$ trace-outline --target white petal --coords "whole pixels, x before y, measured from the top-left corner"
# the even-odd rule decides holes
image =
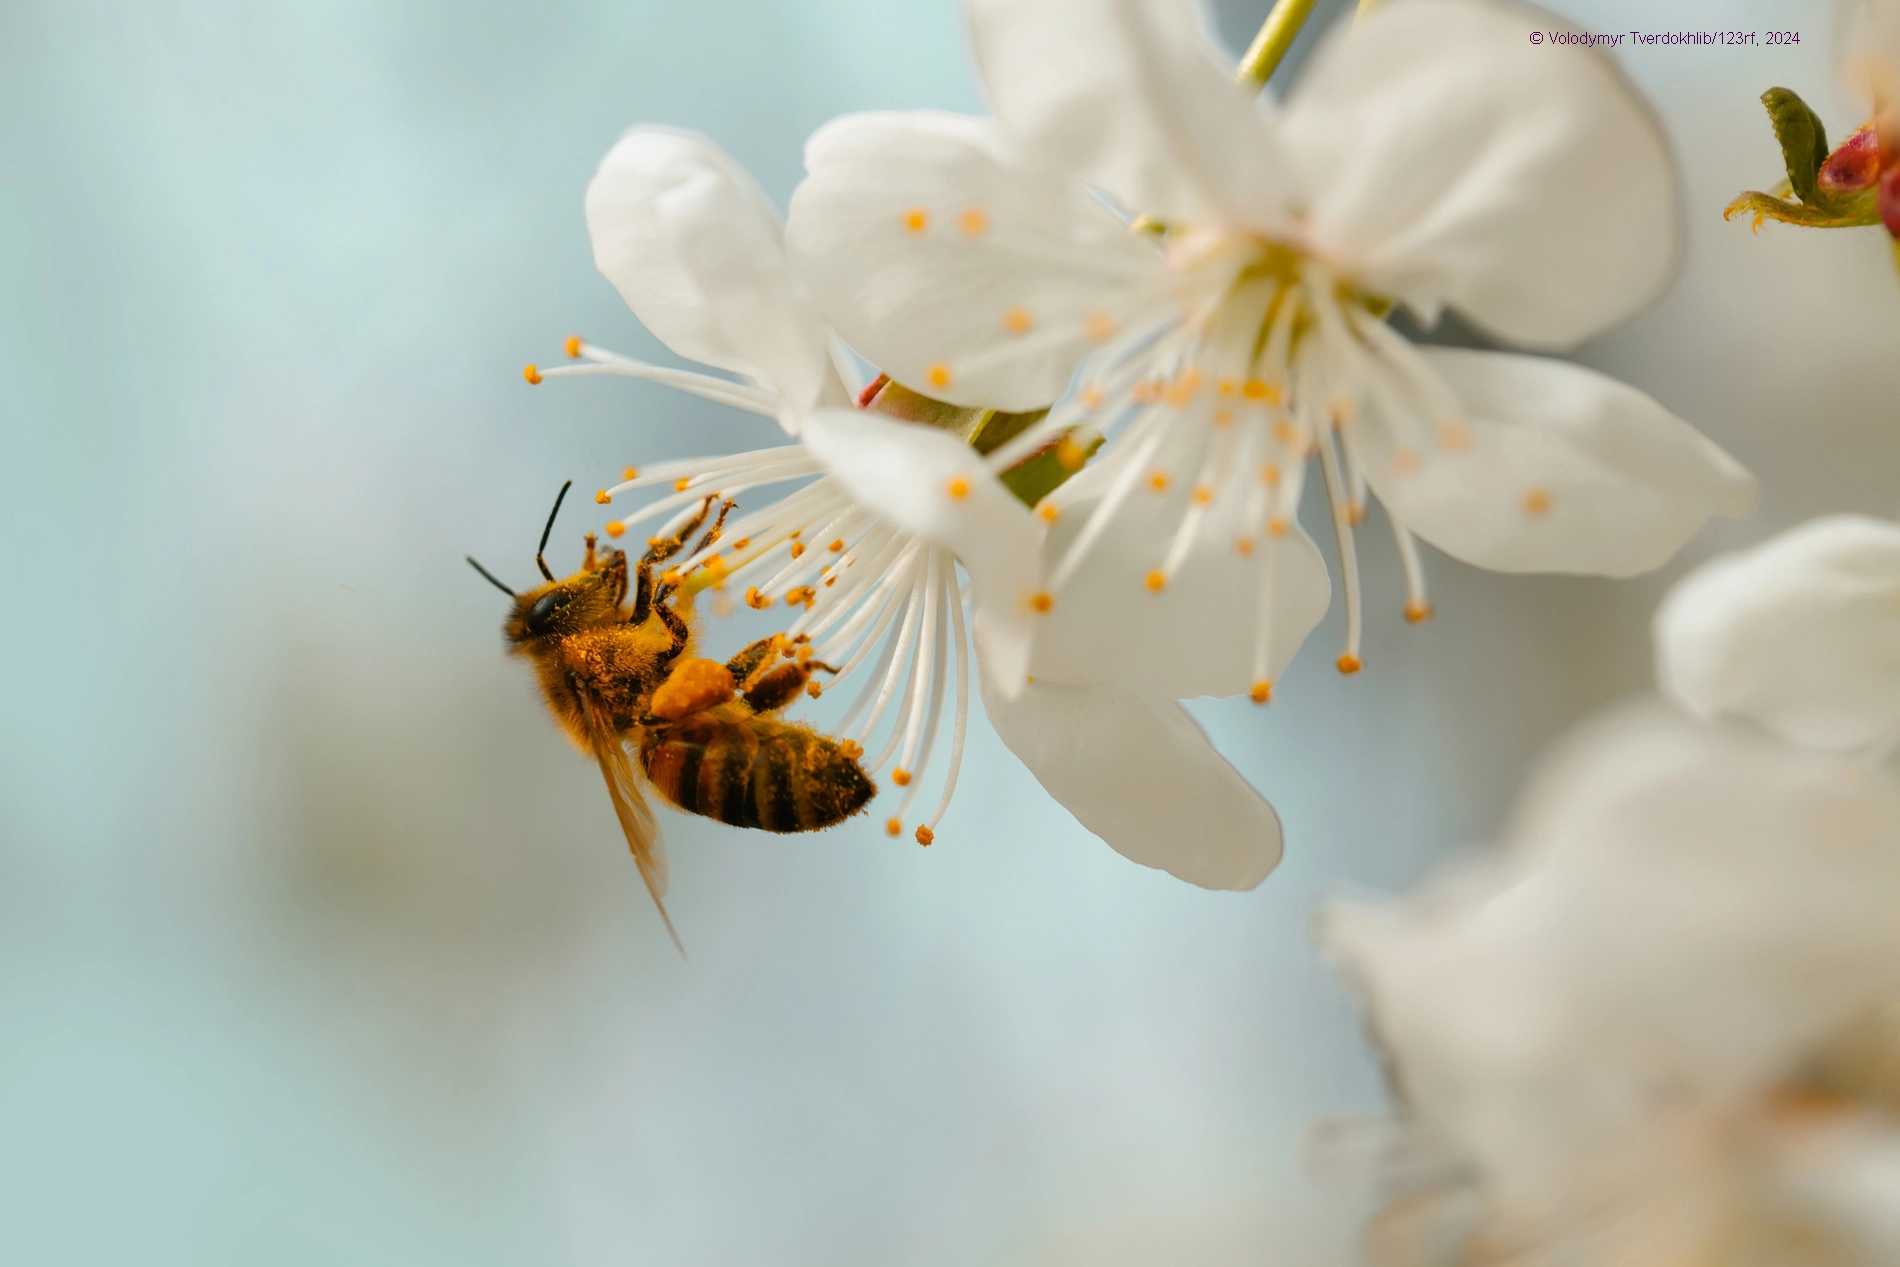
[[[1281,227],[1290,194],[1287,165],[1278,140],[1251,91],[1238,86],[1205,30],[1198,0],[971,0],[969,11],[977,58],[991,102],[1011,134],[1061,171],[1111,192],[1127,209],[1173,220],[1214,221],[1266,230]]]
[[[1160,300],[1166,273],[1150,239],[1129,232],[1112,213],[1079,186],[1026,165],[992,121],[934,112],[847,115],[821,128],[806,145],[807,179],[794,194],[787,240],[801,277],[845,339],[882,370],[914,390],[959,404],[1020,411],[1050,405],[1066,386],[1077,363],[1105,338]]]
[[[1900,741],[1900,524],[1854,516],[1837,516],[1813,521],[1750,550],[1713,559],[1680,581],[1658,611],[1655,627],[1659,680],[1666,691],[1704,718],[1724,714],[1750,718],[1799,743],[1834,749],[1861,749]]]
[[[585,210],[597,266],[656,337],[683,357],[748,376],[779,392],[792,414],[838,391],[821,320],[792,277],[776,212],[746,172],[703,136],[655,127],[639,127],[627,133],[603,159],[586,193]]]
[[[1031,605],[1040,581],[1040,528],[1031,513],[990,471],[978,452],[949,433],[923,425],[895,421],[866,411],[820,410],[808,415],[803,439],[859,502],[892,523],[956,554],[969,575],[984,678],[994,678],[1006,693],[1019,691],[1026,677],[1031,631],[1040,618]]]
[[[1382,910],[1347,909],[1328,920],[1327,938],[1357,979],[1410,1102],[1475,1154],[1502,1198],[1541,1204],[1584,1192],[1591,1167],[1640,1161],[1663,1125],[1655,1090],[1666,1086],[1675,1105],[1748,1105],[1855,1012],[1886,995],[1900,962],[1900,923],[1891,918],[1891,895],[1900,884],[1900,792],[1890,780],[1781,744],[1668,716],[1653,707],[1624,711],[1587,727],[1545,762],[1511,818],[1507,858]]]
[[[1084,826],[1125,857],[1205,888],[1245,890],[1255,887],[1278,864],[1282,851],[1280,824],[1271,806],[1216,752],[1197,723],[1178,703],[1143,698],[1113,683],[1082,687],[1033,683],[1016,700],[1004,700],[983,677],[984,708],[1000,736],[1045,787]]]
[[[1402,299],[1429,322],[1448,304],[1499,337],[1529,346],[1568,346],[1630,315],[1660,292],[1674,266],[1678,237],[1676,181],[1667,142],[1646,107],[1606,57],[1581,48],[1528,41],[1533,27],[1558,25],[1544,15],[1478,0],[1408,0],[1383,6],[1331,43],[1296,89],[1283,121],[1287,139],[1311,177],[1310,232],[1322,253],[1374,291]]]
[[[1146,574],[1158,568],[1187,505],[1188,490],[1179,488],[1162,497],[1141,489],[1122,506],[1076,574],[1055,595],[1053,608],[1035,628],[1035,648],[1028,671],[1038,680],[1077,684],[1112,681],[1163,700],[1246,694],[1256,680],[1255,654],[1262,568],[1271,566],[1273,590],[1268,680],[1276,680],[1328,608],[1331,587],[1324,561],[1311,539],[1294,523],[1282,537],[1270,538],[1244,519],[1244,499],[1236,494],[1219,498],[1208,510],[1192,551],[1160,592],[1145,585]],[[1082,528],[1096,502],[1092,499],[1066,505],[1043,550],[1051,571]],[[1234,546],[1243,535],[1254,541],[1254,553],[1243,557]]]
[[[1601,374],[1569,363],[1528,356],[1449,349],[1421,349],[1429,364],[1464,407],[1470,443],[1462,451],[1441,449],[1431,434],[1413,439],[1370,416],[1351,425],[1349,438],[1379,499],[1411,530],[1455,558],[1499,572],[1544,571],[1629,576],[1659,567],[1714,514],[1741,517],[1754,507],[1755,480],[1722,450],[1646,395]]]

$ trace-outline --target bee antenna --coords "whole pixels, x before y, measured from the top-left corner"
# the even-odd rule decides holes
[[[544,560],[543,556],[561,505],[573,481],[569,479],[563,485],[558,494],[545,526],[536,555],[536,563],[544,577],[550,582],[556,579]]]
[[[468,563],[482,576],[497,588],[512,598],[516,596],[516,592],[502,582],[470,556],[465,556]]]

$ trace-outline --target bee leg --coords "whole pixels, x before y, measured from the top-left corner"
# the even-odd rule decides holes
[[[782,635],[774,635],[756,641],[743,649],[729,660],[726,666],[736,682],[743,687],[759,669],[776,655]]]
[[[705,522],[716,496],[709,496],[702,501],[698,512],[691,518],[672,536],[650,538],[648,544],[649,548],[641,561],[651,564],[657,564],[680,552],[686,541]]]
[[[630,624],[637,626],[645,622],[652,608],[655,587],[651,564],[643,559],[635,565],[635,595],[633,611],[629,619]]]
[[[583,563],[583,571],[593,571],[597,568],[596,548],[597,540],[594,533],[590,532],[584,536],[585,555]]]
[[[666,626],[672,638],[671,645],[656,658],[661,665],[671,663],[684,649],[689,637],[687,626],[679,615],[663,602],[656,602],[651,605],[651,610],[658,615]]]
[[[731,510],[736,507],[736,501],[724,500],[713,525],[695,547],[693,553],[697,554],[719,538],[723,525]],[[696,522],[703,522],[704,512]]]
[[[806,662],[794,662],[782,665],[764,674],[742,694],[746,702],[757,713],[771,712],[782,708],[794,701],[807,686],[812,665]]]

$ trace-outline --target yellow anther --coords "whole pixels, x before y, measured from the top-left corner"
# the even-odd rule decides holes
[[[962,500],[969,496],[971,489],[970,481],[965,477],[960,475],[950,478],[945,489],[951,499]]]
[[[801,542],[794,539],[790,544],[790,557],[796,559],[803,555],[806,549],[805,545]]]
[[[1524,492],[1522,501],[1525,512],[1533,516],[1545,515],[1551,509],[1552,500],[1550,492],[1542,487],[1531,487]]]
[[[822,685],[816,680],[808,680],[805,687],[805,691],[809,697],[816,699],[822,694]]]
[[[928,847],[935,839],[934,834],[928,826],[920,825],[915,830],[915,839],[920,846]]]
[[[1159,399],[1160,395],[1160,385],[1152,380],[1140,380],[1135,383],[1131,390],[1131,398],[1138,404],[1150,404]]]
[[[1390,460],[1391,467],[1396,474],[1407,475],[1415,473],[1421,466],[1421,457],[1417,451],[1407,446],[1399,446],[1393,450]]]
[[[952,373],[949,366],[942,362],[936,362],[926,368],[926,378],[930,385],[937,388],[948,387],[952,379]]]
[[[1438,424],[1436,432],[1439,445],[1448,451],[1459,452],[1466,450],[1471,445],[1472,435],[1469,425],[1462,420],[1453,418],[1442,421]]]
[[[721,554],[716,553],[711,556],[701,565],[706,572],[715,578],[722,578],[727,572],[727,566]]]
[[[1019,335],[1026,334],[1033,328],[1034,322],[1032,315],[1027,309],[1020,306],[1013,306],[1005,309],[1002,318],[1002,324],[1009,333]]]
[[[891,776],[893,783],[899,787],[908,786],[912,780],[912,775],[901,767],[893,768]]]
[[[895,837],[902,834],[902,827],[900,819],[896,817],[891,817],[886,824],[886,830],[888,835]]]
[[[638,468],[633,466],[628,466],[623,468],[622,475],[624,481],[631,481],[637,478],[639,474]]]
[[[1053,597],[1047,591],[1038,591],[1029,598],[1029,605],[1031,609],[1040,614],[1047,614],[1053,608]]]
[[[1160,570],[1147,572],[1144,582],[1149,591],[1158,592],[1165,587],[1167,578]]]
[[[1104,394],[1100,388],[1094,385],[1088,385],[1079,394],[1079,401],[1085,409],[1092,410],[1100,407],[1104,400]]]
[[[1357,526],[1364,522],[1367,514],[1367,508],[1363,501],[1348,502],[1347,511],[1347,517],[1350,525]]]
[[[1263,705],[1269,702],[1271,695],[1271,682],[1264,680],[1254,682],[1248,694],[1254,703]]]
[[[1081,468],[1087,460],[1087,452],[1066,435],[1059,443],[1056,450],[1057,461],[1064,469],[1072,472]]]
[[[840,538],[832,541],[827,548],[831,553],[841,553],[845,547],[844,539]]]
[[[581,356],[582,340],[578,334],[568,336],[564,344],[564,350],[569,359],[577,359]]]
[[[1288,522],[1284,517],[1276,516],[1268,520],[1267,527],[1268,535],[1275,538],[1283,537],[1288,529]]]
[[[1158,493],[1164,492],[1169,486],[1169,476],[1165,471],[1155,470],[1148,478],[1148,483],[1152,490]]]
[[[906,232],[913,234],[920,234],[927,230],[929,223],[929,213],[921,207],[912,207],[904,213],[902,223]]]
[[[1274,387],[1263,379],[1256,377],[1250,377],[1243,382],[1242,389],[1244,396],[1250,400],[1272,404],[1279,404],[1280,394]]]
[[[1202,485],[1192,489],[1191,498],[1194,503],[1201,506],[1210,505],[1214,499],[1214,491],[1210,486]]]
[[[762,609],[771,605],[773,601],[770,596],[761,594],[757,587],[749,587],[745,594],[745,601],[750,608],[757,609]]]
[[[1282,475],[1280,469],[1276,464],[1270,462],[1263,465],[1260,472],[1262,483],[1270,487],[1278,486],[1281,481]]]
[[[537,385],[542,381],[543,377],[535,364],[529,364],[524,368],[523,375],[527,383],[531,385]]]
[[[986,211],[977,205],[963,209],[958,218],[959,227],[966,235],[977,236],[986,231],[989,226],[989,218]]]
[[[669,570],[661,575],[661,582],[666,585],[676,588],[680,586],[683,578],[679,572],[675,570]]]
[[[1105,312],[1097,310],[1089,313],[1084,317],[1083,330],[1085,337],[1094,342],[1104,342],[1116,333],[1117,324],[1113,317]]]
[[[674,485],[675,493],[686,492],[691,485],[691,477],[681,477],[675,481]]]
[[[1045,502],[1037,508],[1037,515],[1046,523],[1052,524],[1056,522],[1061,514],[1059,509],[1053,502]]]
[[[1282,445],[1291,448],[1302,448],[1303,434],[1290,420],[1283,418],[1274,423],[1273,434],[1276,441]]]
[[[1430,603],[1423,600],[1413,600],[1406,603],[1404,609],[1404,618],[1409,623],[1417,624],[1428,620],[1433,614],[1434,610]]]
[[[618,539],[626,532],[625,525],[619,521],[610,521],[605,526],[605,530],[609,537]]]
[[[1337,669],[1343,675],[1351,675],[1360,671],[1363,666],[1362,662],[1357,656],[1350,653],[1341,655],[1336,662]]]
[[[1235,544],[1236,552],[1243,556],[1249,556],[1254,552],[1255,544],[1251,538],[1242,536],[1236,539]]]
[[[839,746],[841,754],[848,760],[855,760],[863,755],[863,748],[854,741],[847,739],[840,742]]]
[[[602,489],[597,492],[595,499],[596,503],[602,505],[611,504],[612,500],[611,495],[606,490]]]

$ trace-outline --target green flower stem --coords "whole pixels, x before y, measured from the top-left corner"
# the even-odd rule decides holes
[[[1264,86],[1282,60],[1303,27],[1317,0],[1277,0],[1273,8],[1240,62],[1236,75],[1236,81],[1257,91]]]

